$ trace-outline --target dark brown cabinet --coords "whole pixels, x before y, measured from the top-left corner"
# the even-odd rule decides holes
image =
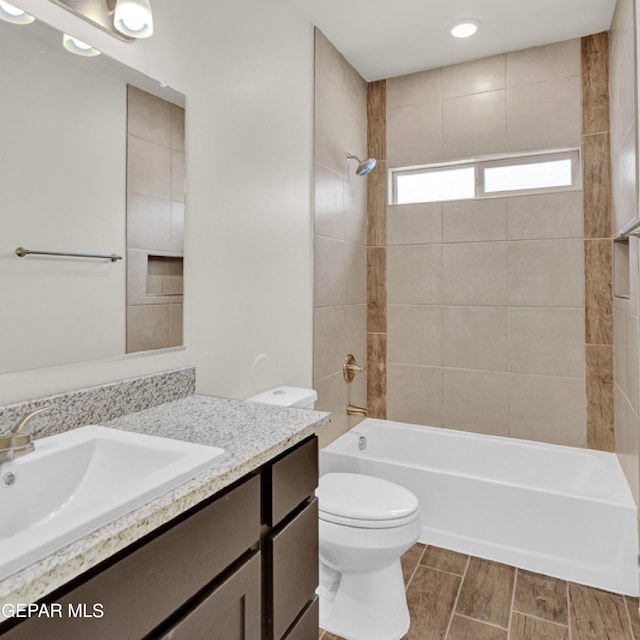
[[[41,602],[61,604],[63,616],[59,618],[31,618],[20,621],[10,620],[0,624],[0,640],[138,640],[155,638],[167,640],[317,640],[318,627],[317,604],[314,593],[318,582],[318,526],[316,501],[313,495],[317,482],[317,439],[314,435],[216,496],[211,498],[67,585]],[[102,617],[73,617],[68,615],[69,606],[85,605],[90,612],[94,604],[102,605]]]

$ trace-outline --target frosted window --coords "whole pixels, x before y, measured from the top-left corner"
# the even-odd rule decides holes
[[[475,167],[464,167],[416,173],[396,174],[396,204],[403,204],[442,201],[462,199],[470,199],[475,197]]]
[[[572,185],[572,161],[570,157],[562,159],[531,163],[526,163],[503,166],[486,167],[483,171],[484,181],[484,192],[487,193],[560,187]]]

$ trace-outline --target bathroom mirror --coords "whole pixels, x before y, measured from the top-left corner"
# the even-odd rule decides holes
[[[94,57],[75,56],[63,47],[63,34],[39,21],[24,26],[0,22],[0,141],[0,293],[2,300],[0,351],[0,373],[116,356],[131,352],[182,345],[182,244],[184,217],[184,96],[154,80],[102,54]],[[31,254],[21,258],[15,253],[19,246],[27,250],[121,256],[123,260]]]

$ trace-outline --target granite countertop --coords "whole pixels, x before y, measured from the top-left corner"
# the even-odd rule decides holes
[[[189,481],[93,532],[0,581],[0,613],[2,604],[31,603],[41,598],[180,514],[204,500],[315,432],[330,421],[330,414],[302,409],[289,409],[200,395],[191,396],[105,422],[104,426],[221,447],[227,451],[224,459],[216,466],[197,475]]]

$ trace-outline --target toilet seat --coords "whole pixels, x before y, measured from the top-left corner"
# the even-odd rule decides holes
[[[328,473],[321,477],[316,493],[319,504],[319,516],[321,520],[350,527],[370,529],[380,529],[401,527],[414,521],[420,517],[418,500],[415,495],[403,487],[376,477],[350,473]]]

